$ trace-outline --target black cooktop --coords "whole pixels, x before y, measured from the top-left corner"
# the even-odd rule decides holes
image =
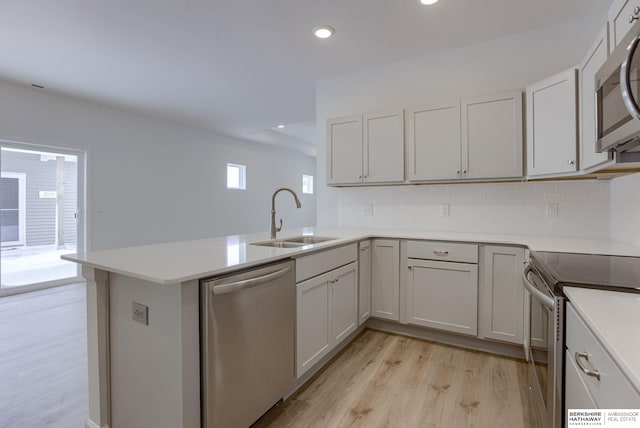
[[[566,253],[540,252],[531,251],[532,262],[552,289],[561,292],[564,286],[604,289],[614,291],[620,291],[640,293],[640,257],[593,255]]]

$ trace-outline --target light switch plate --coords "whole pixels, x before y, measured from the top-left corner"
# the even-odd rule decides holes
[[[450,205],[448,204],[440,204],[440,208],[439,215],[442,217],[449,217],[450,215]]]
[[[136,302],[132,302],[132,319],[135,321],[140,323],[144,325],[148,325],[148,307],[144,305],[140,304]]]

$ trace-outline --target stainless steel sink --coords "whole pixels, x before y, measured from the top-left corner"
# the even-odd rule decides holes
[[[295,243],[310,244],[314,244],[334,240],[339,238],[328,237],[324,237],[309,235],[304,235],[302,236],[286,238],[282,238],[281,240],[286,242]]]
[[[267,241],[252,243],[249,245],[265,246],[279,248],[295,248],[329,241],[334,240],[339,238],[328,237],[324,237],[309,235],[302,235],[304,236],[299,236]]]
[[[279,248],[294,248],[303,246],[306,244],[301,243],[289,242],[278,240],[276,241],[268,241],[252,243],[249,245],[264,246]]]

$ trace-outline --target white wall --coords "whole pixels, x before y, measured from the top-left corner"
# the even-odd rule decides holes
[[[622,241],[640,245],[640,173],[613,179],[611,185],[611,238]]]
[[[609,182],[585,181],[562,182],[428,185],[395,187],[359,188],[342,189],[338,197],[339,203],[338,224],[347,227],[377,227],[418,230],[525,234],[606,238],[609,234]],[[559,216],[555,218],[545,217],[546,202],[559,203]],[[373,216],[362,216],[361,205],[373,204]],[[449,204],[450,216],[446,217],[440,216],[440,204]]]
[[[318,225],[398,227],[417,229],[549,234],[554,235],[607,237],[609,233],[609,185],[605,183],[538,183],[445,185],[360,188],[331,188],[326,186],[326,119],[330,117],[433,104],[464,98],[521,89],[532,83],[578,64],[606,20],[603,15],[461,48],[321,81],[317,85],[318,159]],[[544,218],[546,200],[560,203],[560,216],[556,219]],[[451,203],[451,216],[445,219],[437,215],[440,203]],[[361,204],[374,204],[374,214],[371,218],[360,214]]]
[[[304,208],[297,210],[289,195],[278,195],[277,214],[284,219],[284,228],[291,228],[316,224],[315,196],[301,195],[302,174],[314,174],[316,161],[312,158],[176,124],[172,122],[84,102],[26,87],[0,82],[0,140],[87,150],[88,190],[88,235],[91,250],[239,233],[268,231],[272,192],[279,186],[290,186],[299,193]],[[226,190],[226,162],[247,164],[247,191]]]

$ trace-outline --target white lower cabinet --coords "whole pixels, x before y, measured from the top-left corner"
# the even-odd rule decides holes
[[[340,342],[356,329],[358,325],[358,285],[357,281],[358,269],[358,263],[356,262],[332,272],[334,278],[329,280],[330,290],[330,320],[332,336],[331,348]]]
[[[297,316],[296,339],[296,377],[300,377],[310,368],[327,354],[341,341],[356,329],[358,324],[358,291],[357,282],[358,262],[353,262],[345,266],[338,268],[297,284]]]
[[[366,321],[371,315],[371,241],[367,240],[359,243],[359,252],[358,259],[359,263],[358,270],[358,294],[359,298],[358,307],[358,325],[360,325]]]
[[[387,240],[377,239],[372,241],[371,260],[372,302],[372,312],[371,316],[385,319],[393,321],[399,321],[400,303],[399,298],[400,278],[399,271],[400,249],[398,240]]]
[[[588,326],[587,326],[570,302],[566,305],[566,364],[565,381],[566,385],[565,396],[565,417],[570,408],[585,408],[581,406],[592,408],[615,409],[640,409],[640,395]]]
[[[520,247],[485,246],[481,248],[481,273],[479,279],[479,337],[518,344],[523,344],[524,308],[524,289],[521,277],[524,260],[524,249]]]
[[[478,270],[475,264],[435,261],[427,260],[409,259],[407,279],[407,319],[410,324],[423,326],[475,336],[477,332],[477,304],[478,288],[477,278]]]

